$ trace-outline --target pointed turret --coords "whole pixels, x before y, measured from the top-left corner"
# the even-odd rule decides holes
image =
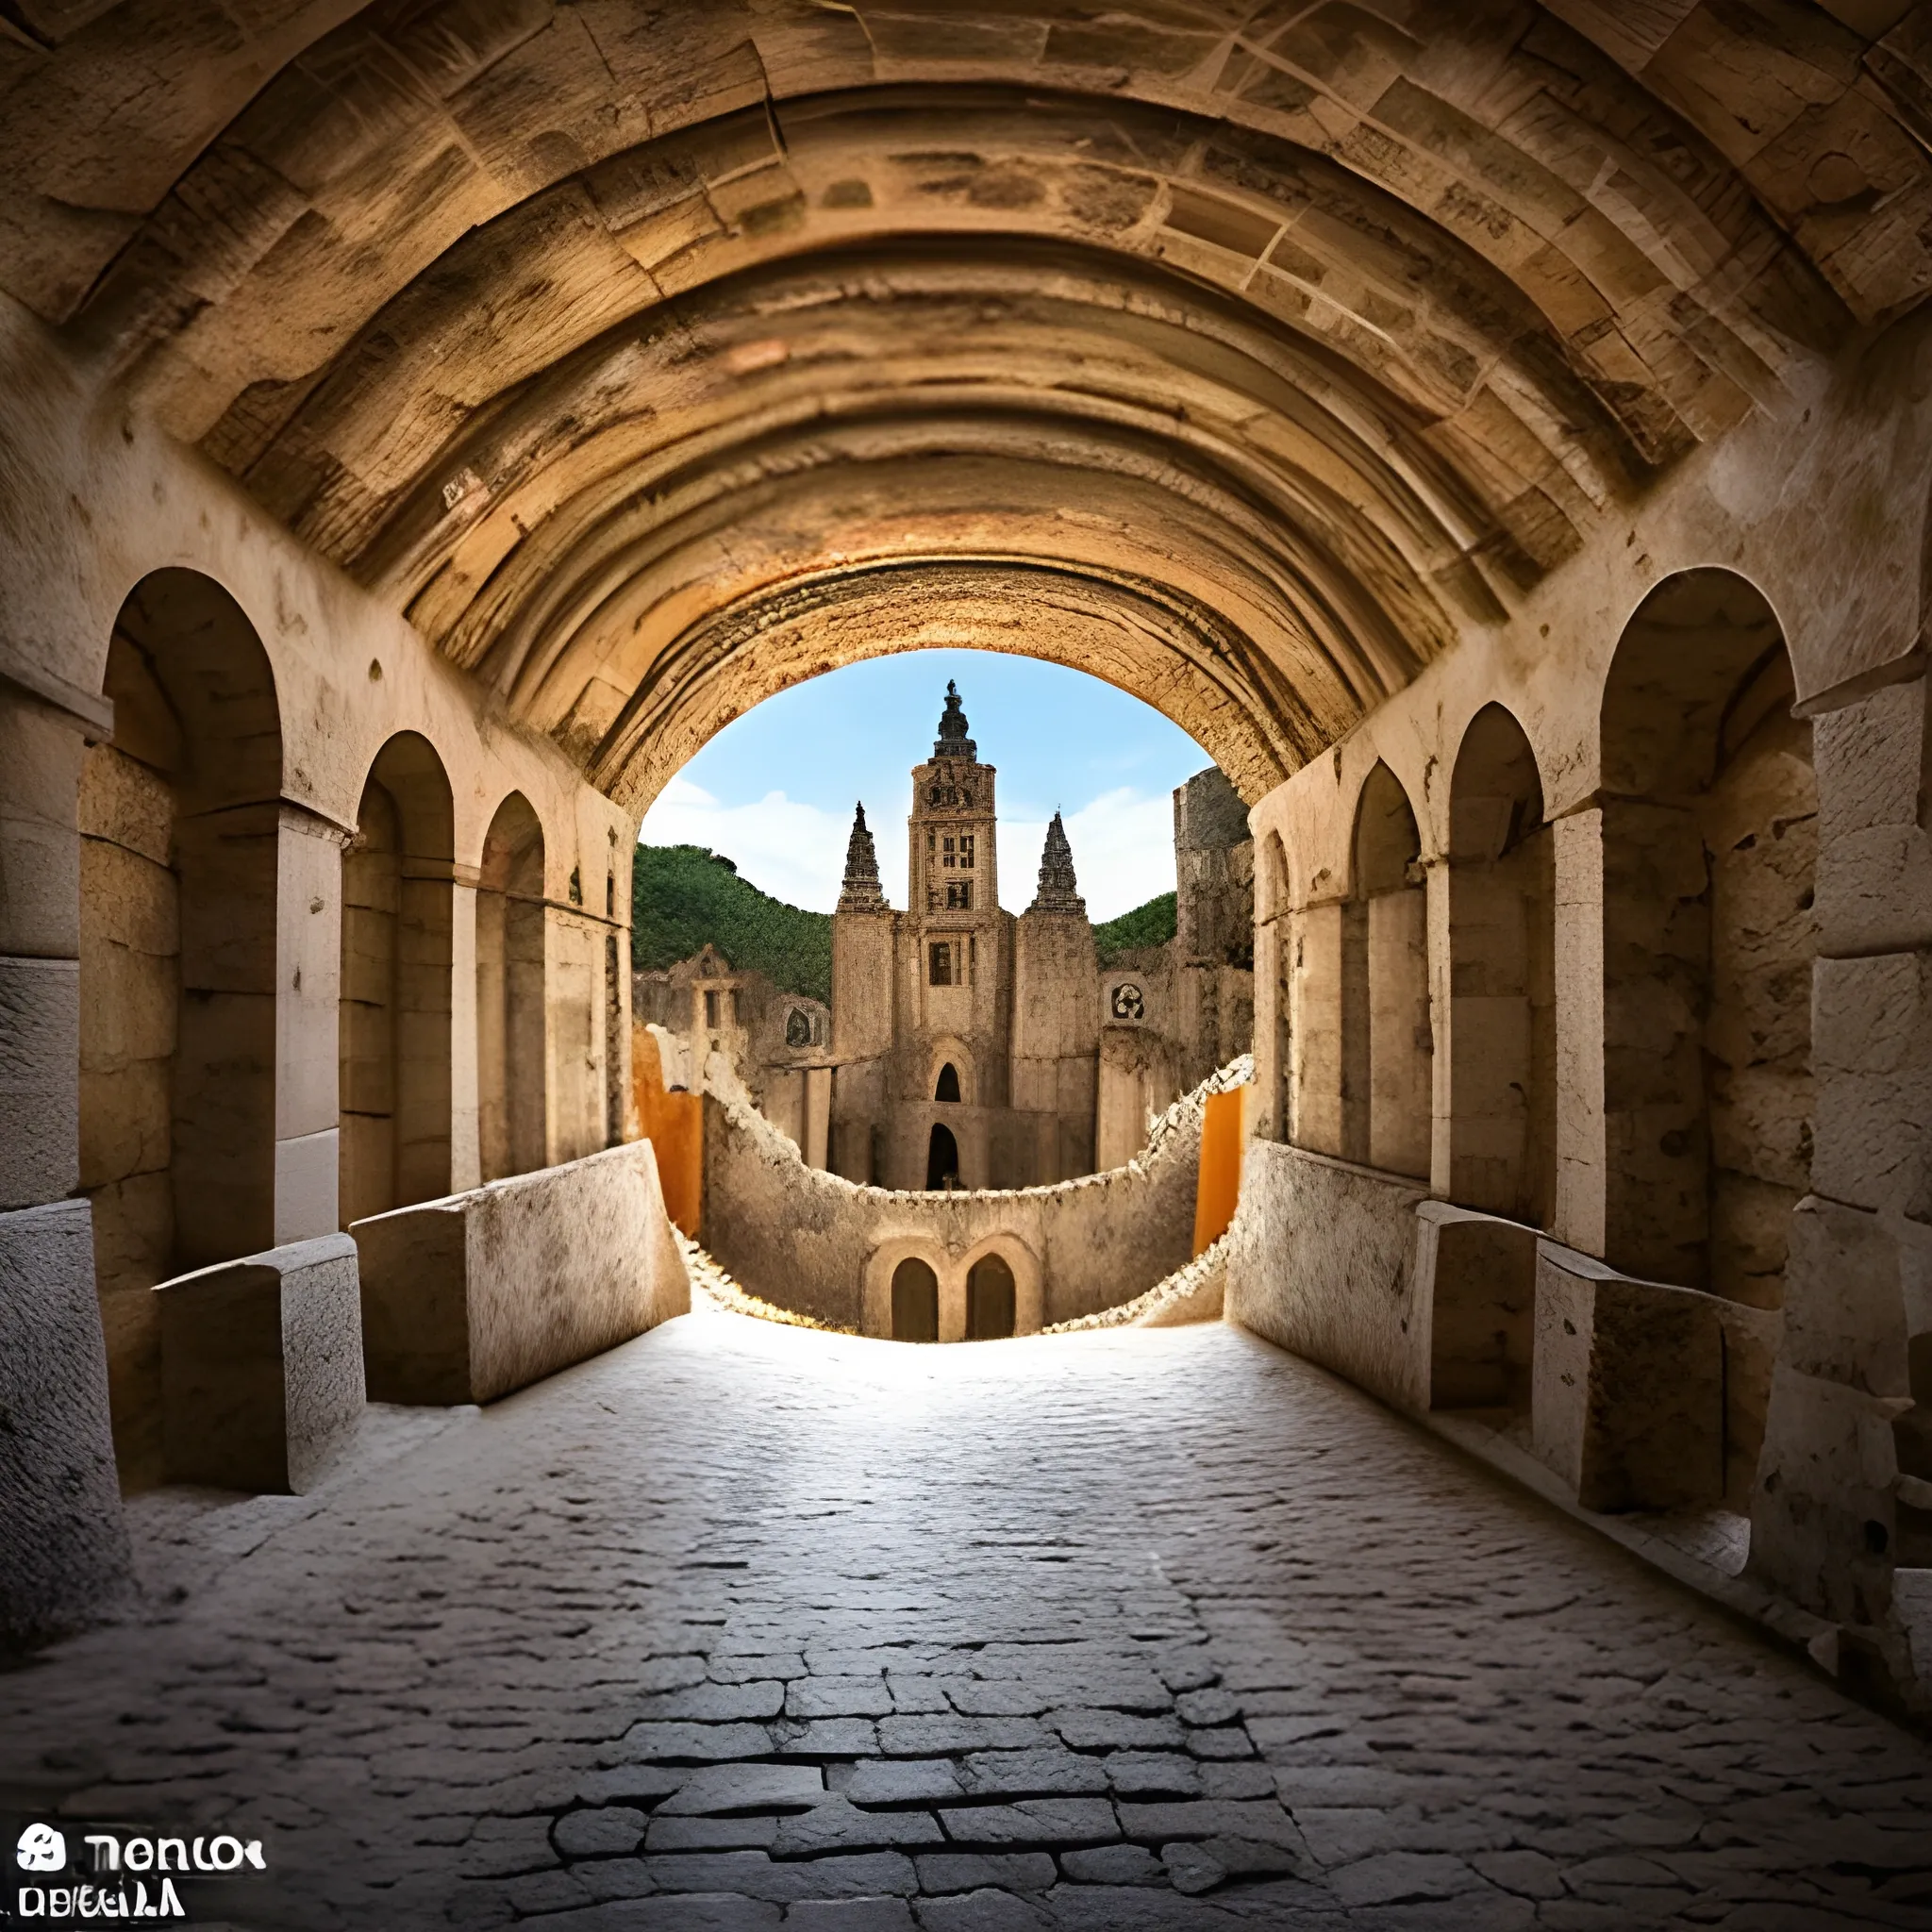
[[[944,707],[933,750],[933,758],[976,760],[976,744],[968,735],[969,726],[955,682],[949,679]]]
[[[857,806],[854,824],[848,842],[845,869],[837,908],[839,912],[874,912],[888,909],[881,886],[874,838],[867,825],[862,802]]]
[[[1057,809],[1047,829],[1040,869],[1037,896],[1029,910],[1085,915],[1085,902],[1078,892],[1072,854],[1060,814]]]

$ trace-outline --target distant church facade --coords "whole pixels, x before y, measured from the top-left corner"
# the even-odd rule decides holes
[[[980,761],[957,689],[950,684],[930,760],[913,768],[906,908],[888,904],[862,805],[857,809],[834,926],[827,1166],[850,1179],[896,1189],[1017,1187],[1050,1183],[1124,1162],[1142,1145],[1151,1114],[1252,1041],[1252,854],[1243,807],[1215,767],[1175,791],[1178,934],[1169,944],[1118,957],[1103,971],[1059,813],[1048,826],[1031,905],[1017,917],[1000,907],[995,766]]]

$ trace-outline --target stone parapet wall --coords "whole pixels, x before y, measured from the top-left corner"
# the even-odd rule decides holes
[[[1019,1332],[1055,1325],[1134,1299],[1184,1266],[1191,1258],[1203,1121],[1208,1095],[1247,1078],[1245,1059],[1219,1072],[1158,1120],[1141,1157],[1123,1167],[1051,1186],[1011,1191],[914,1192],[868,1188],[805,1166],[794,1145],[741,1098],[712,1093],[706,1098],[706,1246],[748,1291],[835,1327],[889,1336],[891,1270],[908,1257],[926,1260],[940,1279],[941,1339],[974,1260],[997,1252],[1015,1274]]]
[[[369,1392],[373,1399],[416,1403],[488,1402],[630,1339],[690,1308],[690,1281],[664,1203],[652,1145],[639,1141],[450,1197],[360,1221],[352,1227],[359,1256]]]
[[[1429,1407],[1430,1339],[1417,1271],[1417,1208],[1427,1196],[1423,1184],[1280,1143],[1256,1141],[1246,1152],[1241,1208],[1229,1231],[1225,1310],[1228,1319],[1341,1374],[1397,1407],[1417,1413]]]

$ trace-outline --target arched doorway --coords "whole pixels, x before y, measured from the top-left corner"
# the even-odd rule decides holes
[[[930,1132],[925,1187],[929,1191],[955,1189],[959,1185],[959,1156],[957,1140],[949,1127],[936,1123]]]
[[[937,1342],[939,1339],[939,1302],[937,1274],[929,1264],[919,1258],[909,1257],[898,1263],[891,1280],[891,1337],[896,1341],[917,1342]]]
[[[543,1167],[547,1160],[547,1028],[545,977],[544,843],[541,823],[523,794],[512,792],[497,809],[485,841],[476,910],[478,1139],[482,1178],[486,1181]]]
[[[125,601],[110,636],[104,688],[115,709],[112,739],[88,747],[80,774],[80,1188],[91,1199],[116,1453],[124,1486],[139,1488],[161,1479],[159,1339],[154,1285],[171,1275],[275,1245],[277,908],[282,855],[282,740],[273,669],[252,623],[225,589],[196,572],[170,567],[144,577]]]
[[[967,1281],[966,1339],[970,1341],[1010,1338],[1015,1332],[1016,1306],[1015,1279],[1011,1268],[1003,1257],[995,1253],[983,1256],[971,1269]]]
[[[341,1224],[449,1192],[451,1182],[451,1079],[453,804],[442,763],[425,738],[408,732],[388,741],[375,761],[359,805],[358,830],[344,856],[340,1029],[340,1212]]]
[[[1467,729],[1453,771],[1450,835],[1449,1198],[1457,1204],[1543,1228],[1551,1224],[1555,1205],[1556,1079],[1553,834],[1544,822],[1541,786],[1533,750],[1514,716],[1493,703],[1478,712]]]
[[[942,1065],[937,1079],[934,1099],[940,1103],[958,1103],[962,1099],[958,1074],[954,1064],[949,1061]]]
[[[1378,762],[1367,778],[1358,803],[1353,845],[1353,893],[1342,914],[1342,1158],[1392,1173],[1426,1178],[1430,1168],[1432,1045],[1429,1032],[1426,896],[1420,871],[1421,834],[1407,794],[1388,765]]]

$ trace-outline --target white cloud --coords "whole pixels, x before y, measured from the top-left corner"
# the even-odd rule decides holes
[[[1124,786],[1108,791],[1063,818],[1080,890],[1095,924],[1108,920],[1175,886],[1172,799],[1166,791],[1147,797]],[[1002,901],[1013,911],[1024,910],[1033,898],[1046,822],[1001,820]]]
[[[730,806],[685,778],[675,777],[665,787],[644,820],[641,838],[651,844],[689,843],[708,847],[734,860],[741,875],[761,890],[793,905],[824,911],[834,909],[842,874],[850,820],[772,791],[755,802]],[[1064,817],[1077,878],[1093,921],[1101,923],[1174,887],[1172,803],[1166,791],[1149,797],[1124,787],[1110,791]],[[1023,911],[1034,896],[1046,821],[1001,819],[999,825],[1002,902],[1011,911]],[[907,888],[905,818],[869,814],[888,902],[903,908]]]
[[[735,861],[741,875],[767,893],[794,905],[828,912],[836,905],[850,823],[774,790],[753,803],[730,806],[682,777],[673,777],[646,814],[641,835],[643,842],[659,845],[685,843],[708,847]]]

